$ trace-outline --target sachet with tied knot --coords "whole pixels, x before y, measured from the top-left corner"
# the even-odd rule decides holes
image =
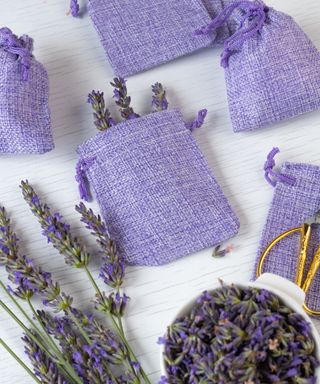
[[[33,41],[29,36],[25,35],[18,37],[8,28],[0,28],[0,154],[41,154],[52,150],[54,146],[51,128],[51,121],[48,101],[49,97],[49,84],[47,70],[32,56],[33,45]]]
[[[146,1],[140,0],[88,0],[89,12],[111,65],[117,75],[126,77],[149,69],[174,59],[191,53],[202,48],[209,47],[216,40],[221,43],[229,34],[227,26],[222,26],[215,34],[200,37],[195,35],[195,31],[199,26],[209,23],[212,17],[222,10],[226,0],[150,0]],[[75,1],[71,1],[71,12],[75,17],[79,12],[79,4]]]
[[[239,222],[211,171],[193,136],[192,130],[201,125],[206,111],[201,111],[197,120],[191,124],[186,124],[179,109],[155,112],[142,117],[136,116],[118,124],[88,140],[78,147],[79,160],[77,168],[77,179],[82,190],[85,181],[89,184],[100,206],[102,215],[117,246],[119,253],[127,263],[135,265],[161,265],[211,246],[217,245],[235,235],[239,227]]]
[[[275,165],[274,156],[280,151],[275,147],[270,153],[267,161],[265,165],[265,175],[267,180],[274,188],[274,192],[273,197],[265,225],[263,231],[258,252],[258,261],[267,247],[273,240],[286,231],[301,226],[309,219],[319,213],[320,209],[320,167],[315,165],[286,162],[281,166],[279,170],[275,170]],[[294,233],[277,243],[268,255],[263,266],[263,272],[270,272],[294,281],[296,275],[300,245],[300,237],[299,233]],[[319,269],[311,285],[306,298],[308,306],[313,310],[320,311],[320,271]],[[311,262],[316,251],[320,244],[320,225],[316,224],[312,228],[310,243],[307,252],[307,261],[305,271],[309,269]]]
[[[285,14],[267,6],[262,1],[235,1],[229,5],[215,18],[208,24],[197,30],[199,37],[215,35],[217,29],[226,24],[231,30],[231,36],[225,40],[220,64],[224,67],[231,120],[235,132],[252,130],[268,126],[304,113],[319,109],[320,105],[320,53],[311,41],[291,17]]]

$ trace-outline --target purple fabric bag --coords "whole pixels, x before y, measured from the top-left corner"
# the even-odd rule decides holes
[[[78,181],[83,182],[85,177],[92,188],[100,206],[102,215],[117,245],[120,254],[127,263],[135,265],[160,265],[220,243],[230,238],[238,232],[239,222],[211,172],[191,133],[193,125],[186,125],[179,110],[158,112],[123,122],[101,133],[79,146]]]
[[[233,34],[225,41],[221,64],[225,69],[226,84],[231,118],[234,132],[254,130],[320,108],[320,53],[309,39],[291,17],[266,6],[260,1],[237,1],[226,7],[209,25],[198,30],[199,36],[208,35],[229,21],[228,25]]]
[[[48,87],[48,76],[44,67],[32,57],[33,40],[29,37],[25,35],[19,38],[15,35],[7,28],[2,28],[0,31],[0,153],[5,154],[27,154],[32,153],[41,154],[53,149],[54,145],[51,130],[50,115],[48,101],[49,94]]]
[[[159,65],[202,48],[210,46],[215,37],[203,36],[198,40],[194,35],[195,30],[198,26],[211,21],[208,13],[200,0],[174,0],[170,1],[156,0],[89,0],[89,12],[111,65],[117,75],[126,77]]]
[[[204,24],[210,22],[211,18],[217,15],[230,0],[175,0],[171,1],[159,0],[144,1],[140,0],[88,0],[90,15],[100,38],[108,59],[116,74],[123,77],[129,76],[162,64],[181,56],[189,54],[202,48],[210,46],[213,42],[222,43],[230,34],[229,28],[225,25],[218,29],[216,34],[200,37],[195,35],[195,30]],[[71,0],[71,12],[73,16],[79,16],[80,8],[77,0]]]
[[[320,209],[320,167],[312,165],[286,162],[282,165],[280,172],[274,171],[275,162],[272,158],[280,151],[276,148],[271,151],[265,165],[266,179],[275,187],[273,199],[271,205],[263,231],[258,254],[258,260],[271,241],[285,231],[301,226],[305,221],[317,213]],[[272,250],[268,256],[264,265],[263,271],[274,273],[294,281],[295,277],[300,245],[300,238],[299,234],[293,234],[288,237],[280,241]],[[320,298],[319,294],[320,286],[320,270],[319,270],[307,294],[307,303],[310,308],[314,310],[320,310]],[[308,258],[306,267],[306,271],[308,270],[312,259],[316,250],[320,244],[320,225],[315,225],[312,229],[312,234],[308,251]]]

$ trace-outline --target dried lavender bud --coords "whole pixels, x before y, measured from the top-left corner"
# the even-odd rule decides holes
[[[216,258],[220,258],[225,256],[233,250],[233,245],[229,245],[225,248],[224,249],[220,246],[222,245],[219,245],[215,247],[212,254],[212,257]]]
[[[42,384],[67,384],[69,383],[62,375],[59,371],[58,367],[55,362],[48,357],[29,336],[25,335],[22,339],[25,345],[25,352],[29,358],[33,367],[35,375],[40,379]]]
[[[162,378],[161,383],[169,382],[173,384],[192,383],[242,384],[261,383],[267,384],[276,383],[316,383],[315,371],[319,364],[316,355],[315,344],[312,334],[310,325],[303,317],[284,305],[278,297],[272,293],[263,289],[238,287],[234,285],[222,287],[210,293],[205,291],[198,299],[196,304],[187,315],[176,320],[173,324],[169,326],[165,337],[158,341],[164,345],[164,356],[168,378]]]
[[[153,85],[152,86],[152,93],[153,91],[152,102],[153,112],[157,112],[161,111],[169,109],[168,108],[168,102],[166,98],[166,92],[162,85],[162,84],[157,82]]]
[[[30,207],[32,212],[37,218],[43,230],[43,235],[47,237],[49,243],[52,243],[53,247],[58,250],[60,254],[65,256],[65,260],[66,264],[79,268],[87,266],[89,259],[89,255],[80,243],[77,238],[72,236],[70,226],[63,222],[60,213],[52,213],[50,209],[47,205],[42,203],[33,188],[29,185],[28,181],[22,181],[20,187],[22,189],[23,197]]]
[[[96,305],[95,307],[98,311],[106,313],[109,313],[114,316],[118,317],[122,317],[124,314],[129,297],[125,294],[121,295],[119,292],[115,293],[113,292],[107,296],[105,293],[102,293],[102,298],[100,295],[96,295],[96,302],[95,300]]]
[[[127,91],[126,80],[120,77],[118,78],[114,78],[113,82],[109,83],[115,88],[114,91],[114,98],[116,103],[120,108],[120,112],[122,117],[127,120],[134,119],[139,117],[139,115],[135,113],[132,107],[130,106],[131,102],[131,97],[129,96]]]
[[[99,215],[95,215],[91,209],[87,209],[83,203],[81,203],[76,207],[76,211],[80,213],[82,222],[86,225],[86,228],[90,230],[92,235],[96,237],[99,245],[103,251],[103,263],[101,267],[99,276],[103,279],[106,284],[118,290],[122,286],[125,273],[125,267],[117,252],[116,245],[111,238],[106,226]]]
[[[112,119],[110,111],[107,109],[105,105],[104,94],[103,92],[97,92],[93,90],[88,96],[88,103],[90,103],[94,111],[93,115],[94,117],[94,123],[97,129],[101,131],[103,131],[115,125],[116,125],[116,121]]]

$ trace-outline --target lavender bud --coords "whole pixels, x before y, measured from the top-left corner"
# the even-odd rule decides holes
[[[131,102],[131,97],[129,96],[127,91],[126,80],[120,77],[118,78],[114,78],[113,82],[109,83],[115,88],[114,91],[114,98],[116,103],[120,108],[120,112],[122,117],[127,120],[134,119],[139,117],[139,115],[135,113],[132,107],[130,106]]]
[[[90,103],[94,111],[93,115],[94,117],[94,123],[98,130],[103,131],[117,124],[116,123],[115,120],[112,119],[110,111],[107,109],[105,105],[104,94],[103,92],[97,92],[93,90],[88,96],[88,103]]]
[[[166,92],[162,85],[162,84],[157,82],[153,85],[152,86],[152,93],[153,91],[152,102],[153,112],[157,112],[167,110],[169,105],[167,100],[166,97]]]

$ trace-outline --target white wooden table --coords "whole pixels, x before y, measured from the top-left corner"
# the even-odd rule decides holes
[[[205,126],[196,132],[196,138],[218,180],[241,220],[241,229],[239,235],[231,241],[235,247],[233,253],[222,259],[213,259],[211,249],[184,258],[172,264],[156,268],[127,268],[126,293],[132,298],[126,321],[127,333],[152,380],[155,384],[159,376],[159,349],[156,343],[176,309],[190,297],[211,286],[220,278],[231,281],[245,281],[251,277],[258,242],[272,196],[273,190],[264,182],[262,169],[266,154],[274,145],[279,146],[282,152],[278,157],[279,164],[284,160],[309,162],[320,165],[320,112],[312,113],[267,129],[251,133],[233,134],[229,119],[223,71],[219,65],[219,49],[208,49],[131,78],[128,82],[129,90],[137,110],[141,113],[149,111],[150,84],[159,81],[166,85],[171,105],[181,107],[187,119],[191,119],[200,108],[207,107],[210,112]],[[78,216],[72,208],[79,201],[77,187],[74,180],[76,157],[75,150],[78,144],[95,133],[90,106],[86,104],[86,96],[91,89],[102,90],[111,98],[112,92],[108,84],[113,74],[88,15],[82,19],[73,19],[67,15],[68,5],[66,0],[0,0],[0,25],[11,27],[16,34],[29,33],[35,40],[35,56],[48,68],[51,84],[51,106],[56,150],[43,156],[0,157],[0,203],[8,209],[21,239],[21,249],[54,275],[63,284],[63,289],[77,298],[76,304],[87,309],[94,292],[81,271],[74,271],[65,265],[62,258],[46,242],[35,219],[24,202],[18,187],[20,180],[27,178],[37,189],[52,207],[61,211],[65,218],[73,224],[75,232],[83,234],[88,241],[88,234],[78,222]],[[292,15],[320,49],[320,35],[319,31],[320,5],[318,0],[271,0],[269,4]],[[8,354],[0,349],[0,383],[5,384],[28,384],[33,382]],[[22,331],[0,310],[0,336],[24,358],[20,339]],[[92,270],[97,277],[98,263],[93,263]],[[0,280],[5,280],[5,273],[1,269]],[[97,206],[94,202],[91,206],[97,210]]]

